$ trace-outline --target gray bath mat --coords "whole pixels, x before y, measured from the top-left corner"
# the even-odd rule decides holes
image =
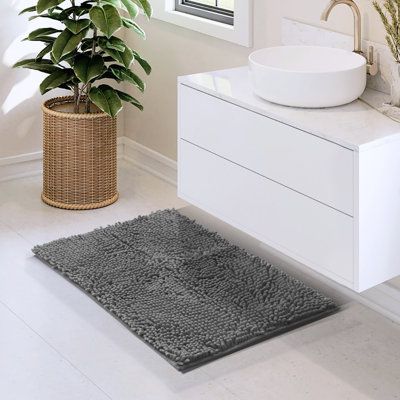
[[[277,268],[229,243],[218,235],[207,230],[174,210],[164,210],[88,233],[54,241],[34,248],[33,253],[84,291],[146,343],[156,350],[176,368],[182,372],[327,315],[337,309],[333,301],[286,274]]]

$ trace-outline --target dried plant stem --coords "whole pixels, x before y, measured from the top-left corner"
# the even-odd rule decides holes
[[[376,10],[379,14],[386,31],[386,41],[393,56],[396,62],[400,63],[400,0],[384,0],[383,7],[375,0],[374,0],[373,5]]]

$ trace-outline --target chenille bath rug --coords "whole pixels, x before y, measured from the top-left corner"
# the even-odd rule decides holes
[[[95,230],[89,233],[61,239],[33,248],[35,255],[85,292],[180,371],[184,372],[243,348],[320,318],[334,312],[337,308],[333,301],[267,262],[250,254],[174,210],[163,210],[125,222]]]

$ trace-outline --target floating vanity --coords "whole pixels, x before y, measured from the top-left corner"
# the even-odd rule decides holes
[[[345,106],[323,109],[304,109],[281,106],[265,101],[253,94],[248,67],[180,77],[179,83],[178,193],[180,197],[335,281],[358,292],[365,290],[400,274],[400,125],[379,113],[359,100]]]

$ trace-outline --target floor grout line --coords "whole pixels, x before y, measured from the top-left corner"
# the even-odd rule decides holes
[[[88,381],[104,394],[108,399],[113,400],[113,398],[106,392],[95,382],[86,374],[82,371],[73,363],[58,350],[55,346],[50,343],[38,332],[33,328],[20,316],[2,300],[0,300],[0,304],[2,305],[10,312],[32,332],[37,336],[49,347],[55,352],[69,365],[81,375]]]

